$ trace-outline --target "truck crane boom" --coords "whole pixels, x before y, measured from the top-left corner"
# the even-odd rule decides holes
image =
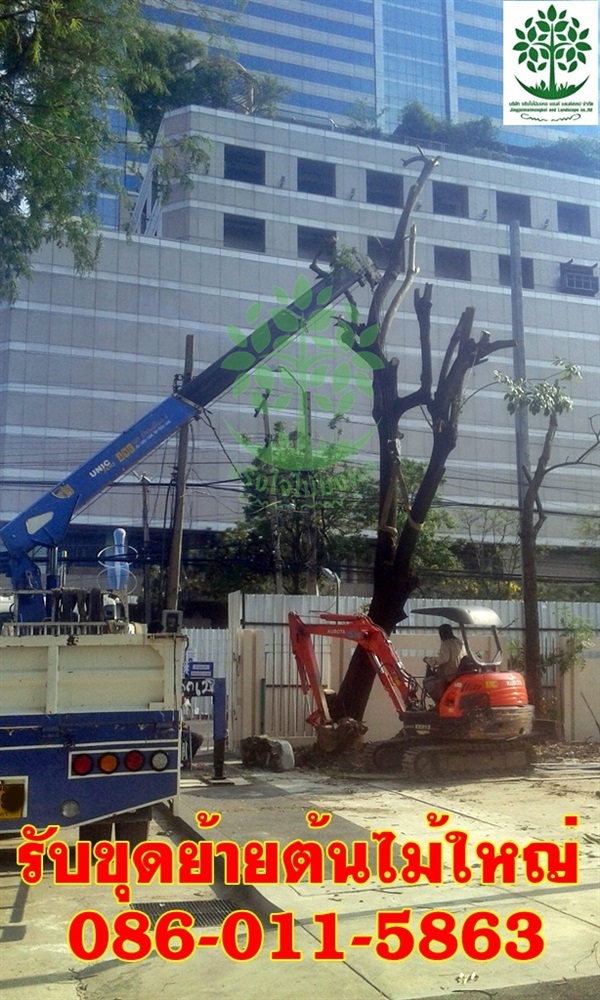
[[[172,394],[30,506],[0,529],[0,535],[8,551],[9,575],[16,591],[38,591],[42,590],[41,571],[29,552],[37,546],[55,549],[63,540],[73,516],[106,488],[135,466],[188,422],[198,416],[200,410],[229,389],[241,372],[251,370],[301,330],[311,317],[341,297],[356,285],[376,280],[366,263],[357,257],[357,269],[336,271],[318,281],[308,290],[254,330],[241,345],[234,347],[186,384],[185,388]],[[33,594],[20,604],[27,621],[42,620],[44,602]]]

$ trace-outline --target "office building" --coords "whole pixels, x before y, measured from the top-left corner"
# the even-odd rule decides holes
[[[361,102],[386,133],[393,132],[403,108],[409,101],[417,101],[437,116],[456,122],[488,116],[500,130],[500,141],[512,145],[530,144],[572,135],[572,129],[539,127],[502,127],[502,0],[278,0],[248,0],[233,22],[224,26],[225,34],[233,41],[239,61],[251,72],[273,74],[290,88],[281,108],[290,115],[346,123],[356,105]],[[147,5],[148,15],[163,24],[194,31],[209,41],[200,13],[195,13],[193,2],[183,11],[166,11],[159,0]],[[233,12],[236,7],[234,0],[221,0],[205,7]],[[597,134],[597,129],[577,128],[577,134]]]
[[[75,276],[68,252],[49,246],[34,257],[32,281],[23,283],[18,301],[0,308],[0,347],[3,359],[0,399],[1,520],[7,521],[167,395],[182,368],[187,334],[195,335],[195,371],[210,365],[230,347],[236,330],[247,332],[294,291],[299,277],[312,278],[309,261],[329,236],[368,255],[382,268],[402,204],[420,166],[409,163],[415,148],[383,138],[350,134],[341,127],[345,111],[358,95],[382,110],[413,79],[415,89],[405,95],[425,102],[426,81],[440,81],[431,110],[460,118],[480,114],[467,102],[485,99],[485,85],[469,87],[467,65],[478,74],[476,54],[499,40],[469,37],[469,24],[496,33],[500,3],[440,2],[440,19],[428,18],[419,61],[404,61],[404,29],[386,30],[402,5],[391,0],[316,3],[282,0],[278,7],[254,0],[231,30],[248,68],[276,73],[293,88],[279,121],[201,107],[171,112],[164,126],[170,136],[199,132],[211,139],[210,166],[162,205],[148,174],[134,210],[134,236],[106,228],[98,269],[85,279]],[[600,367],[597,251],[600,228],[598,184],[591,178],[445,152],[414,212],[418,231],[419,284],[434,283],[434,363],[439,365],[449,337],[466,305],[476,308],[475,330],[488,329],[493,339],[510,339],[512,327],[508,222],[517,217],[521,226],[524,326],[528,374],[535,378],[551,377],[556,356],[581,364],[585,379],[572,385],[576,407],[562,418],[552,462],[558,464],[582,452],[591,442],[591,421],[598,412],[597,389]],[[514,510],[516,503],[514,424],[493,381],[493,369],[513,372],[510,350],[473,372],[457,445],[442,485],[444,500],[455,511]],[[219,531],[240,517],[240,475],[263,440],[251,390],[240,385],[194,422],[184,525],[186,529]],[[171,444],[93,502],[77,520],[76,540],[101,549],[114,526],[141,527],[143,505],[139,474],[149,476],[150,524],[157,530],[166,522],[175,452]],[[543,499],[548,518],[541,541],[567,549],[579,545],[576,520],[597,512],[596,470],[583,465],[553,473]],[[292,428],[298,423],[302,392],[312,391],[314,442],[326,442],[340,397],[305,372],[297,388],[285,386],[273,361],[272,417]],[[375,445],[369,398],[360,392],[352,364],[348,376],[353,406],[346,405],[343,432],[352,463],[374,463]],[[407,301],[390,337],[390,352],[400,357],[400,391],[409,392],[420,372],[416,319]],[[403,423],[402,455],[421,462],[429,455],[429,431],[416,410]],[[545,420],[531,421],[531,453],[534,461],[544,440]],[[299,339],[290,367],[301,372],[303,346]],[[492,59],[479,69],[491,81],[498,77]],[[340,361],[331,351],[325,382]]]
[[[19,511],[38,489],[50,486],[169,392],[174,375],[182,368],[186,333],[196,336],[196,370],[216,360],[231,345],[230,327],[249,332],[262,304],[262,316],[276,305],[281,288],[290,298],[299,275],[313,276],[307,267],[322,238],[335,234],[340,243],[357,247],[382,265],[403,199],[419,165],[402,166],[412,151],[402,145],[294,124],[205,109],[183,109],[168,116],[168,132],[200,131],[213,139],[209,171],[196,176],[191,190],[176,190],[167,206],[151,205],[152,184],[143,187],[137,214],[147,231],[132,238],[107,231],[98,270],[87,278],[75,277],[66,251],[50,247],[34,259],[34,280],[24,283],[20,300],[0,313],[5,369],[2,409],[3,519]],[[596,181],[548,172],[542,186],[536,169],[445,154],[414,213],[419,233],[419,282],[434,281],[434,352],[437,362],[464,307],[475,305],[477,329],[488,329],[495,340],[511,337],[508,222],[516,213],[521,220],[526,348],[529,376],[549,376],[555,356],[567,357],[583,366],[586,380],[573,386],[578,405],[562,419],[555,460],[579,453],[590,440],[590,420],[597,411],[598,343],[598,280],[595,259],[600,223]],[[514,429],[492,377],[494,367],[512,372],[512,356],[507,352],[473,373],[459,441],[442,491],[448,502],[514,506],[515,495]],[[186,525],[222,529],[239,516],[235,487],[238,471],[253,457],[241,435],[260,441],[262,434],[249,393],[227,395],[197,424]],[[555,474],[547,499],[547,544],[568,544],[574,537],[572,517],[593,511],[595,470],[583,467]],[[142,493],[133,475],[91,505],[81,524],[140,523]],[[407,304],[393,331],[390,349],[400,357],[400,389],[407,392],[418,376],[420,363],[414,315]],[[421,461],[428,455],[428,430],[417,413],[410,413],[405,427],[404,455]],[[358,393],[344,433],[348,441],[360,442],[371,427],[369,400]],[[142,468],[164,486],[169,479],[174,456],[161,454]],[[314,412],[314,436],[324,438],[333,413],[319,403]],[[532,454],[536,455],[543,438],[544,422],[532,422]],[[297,420],[297,398],[278,415],[289,425]],[[373,455],[373,440],[356,460]]]

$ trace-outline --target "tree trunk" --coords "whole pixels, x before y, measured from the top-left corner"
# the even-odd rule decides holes
[[[531,505],[526,502],[521,517],[520,533],[521,537],[523,600],[525,640],[524,644],[525,676],[530,704],[534,704],[536,715],[542,714],[542,694],[540,664],[538,592],[536,561],[536,534]]]

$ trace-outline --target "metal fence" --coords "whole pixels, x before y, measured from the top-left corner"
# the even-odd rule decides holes
[[[248,595],[239,593],[230,595],[229,610],[230,631],[232,636],[239,629],[259,629],[264,635],[264,668],[261,672],[259,730],[275,736],[308,735],[312,731],[303,723],[309,707],[299,685],[297,670],[290,647],[287,623],[288,612],[292,610],[307,618],[313,618],[324,611],[351,614],[365,612],[369,603],[366,599],[355,597],[264,595]],[[580,602],[543,602],[539,606],[542,653],[547,654],[554,646],[567,622],[578,619],[588,622],[596,631],[600,631],[600,605]],[[501,632],[506,656],[514,654],[523,637],[523,611],[521,601],[506,601],[461,600],[459,605],[475,607],[484,604],[496,611],[503,624]],[[431,632],[436,627],[430,616],[419,618],[418,609],[435,607],[453,602],[434,600],[413,600],[406,605],[408,617],[397,629],[398,633]],[[548,714],[558,713],[557,694],[559,686],[556,669],[549,669],[543,677],[543,692]],[[323,682],[326,686],[331,682],[327,674],[331,666],[331,639],[319,636],[315,641],[318,662],[324,666]]]

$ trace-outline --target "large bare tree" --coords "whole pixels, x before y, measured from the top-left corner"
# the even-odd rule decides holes
[[[422,529],[445,473],[447,459],[457,442],[465,379],[469,372],[494,353],[512,347],[513,340],[491,341],[488,332],[473,337],[474,307],[465,308],[448,343],[439,371],[434,372],[431,341],[432,285],[427,283],[422,291],[414,290],[414,303],[420,342],[421,372],[419,384],[402,396],[398,386],[401,361],[388,355],[388,339],[392,325],[418,273],[416,262],[416,228],[411,222],[412,211],[440,158],[426,155],[420,148],[418,154],[403,162],[405,166],[417,162],[421,163],[420,175],[410,189],[393,237],[389,262],[372,295],[366,322],[362,322],[356,308],[353,320],[345,321],[349,346],[358,353],[368,350],[373,366],[373,413],[379,440],[379,513],[370,617],[388,633],[406,616],[404,609],[407,600],[418,584],[413,568],[415,552]],[[399,446],[401,418],[417,407],[427,414],[431,433],[431,451],[421,483],[410,501],[403,484]],[[371,665],[358,647],[331,708],[334,722],[346,717],[362,720],[374,678]]]

